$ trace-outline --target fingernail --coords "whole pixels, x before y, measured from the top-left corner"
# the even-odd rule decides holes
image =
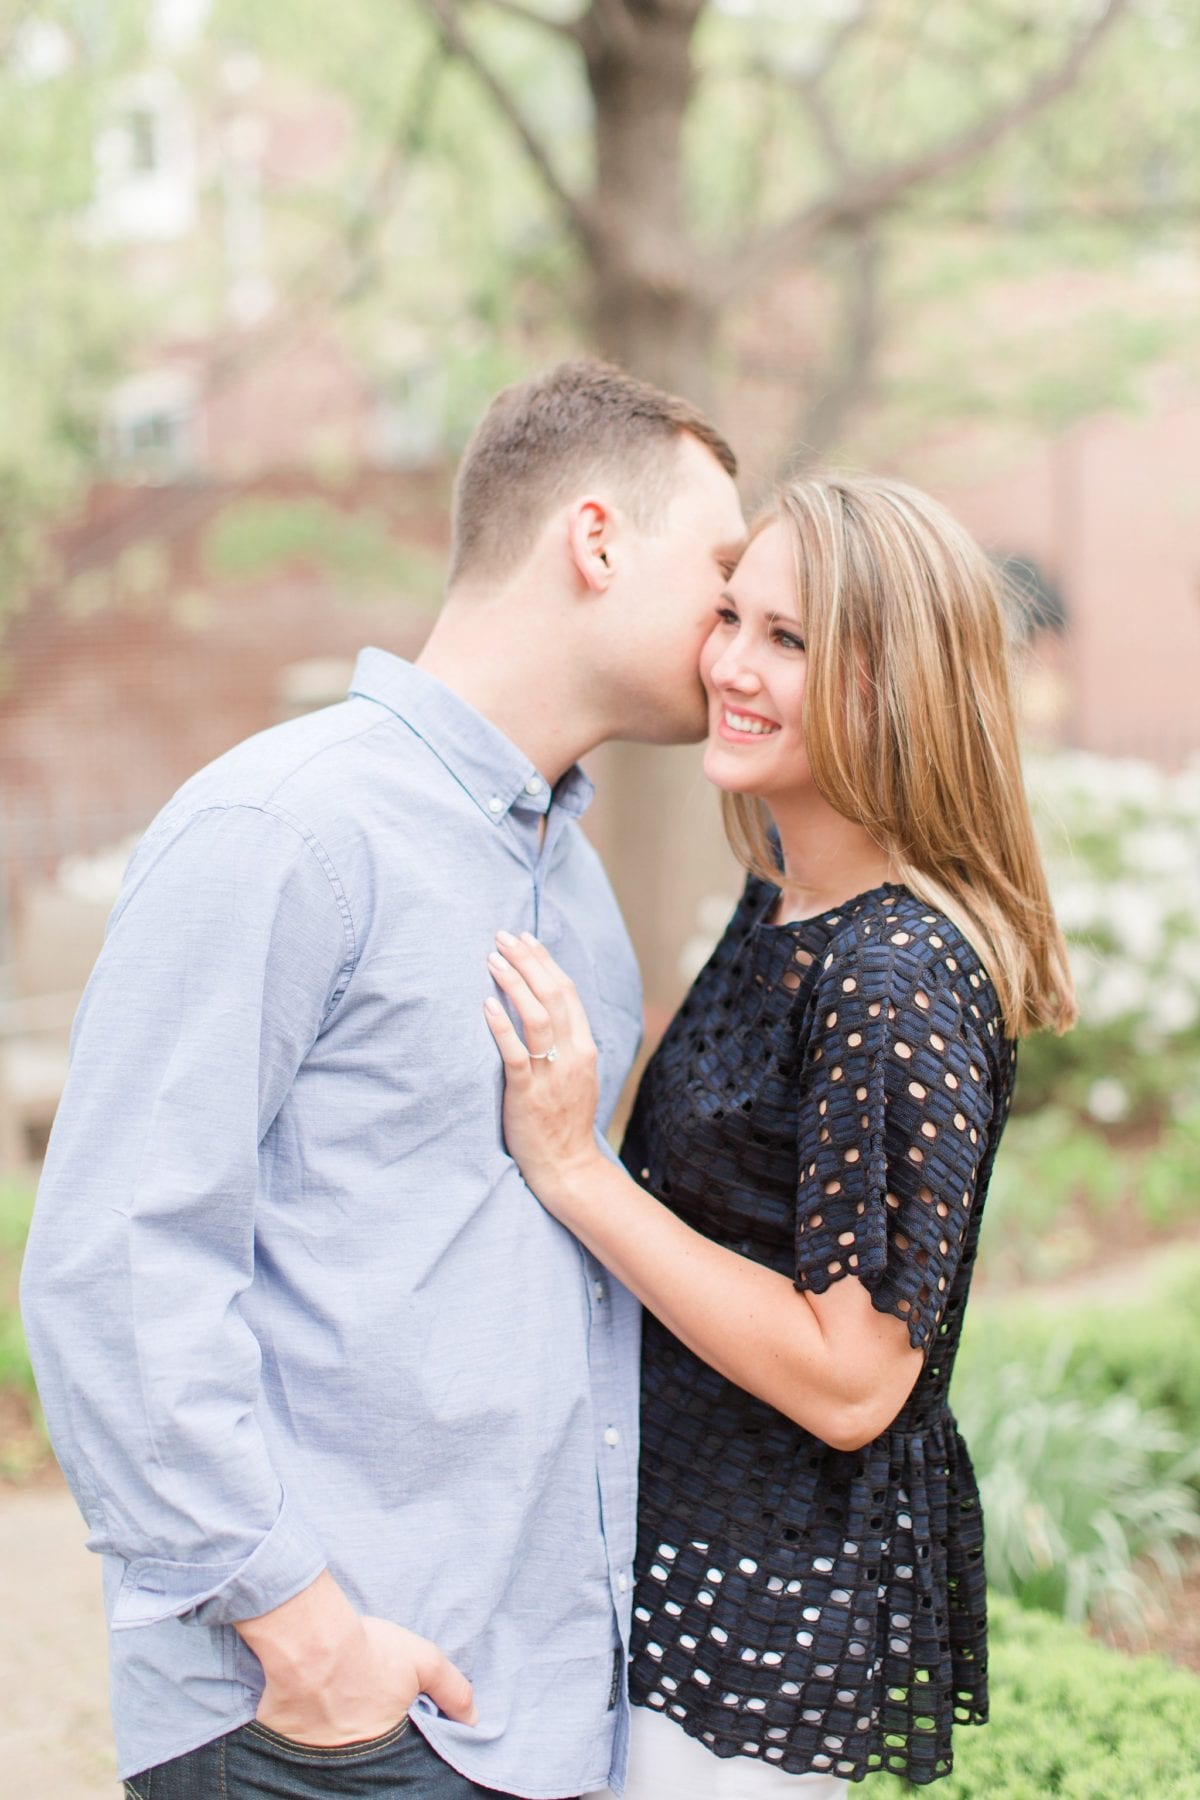
[[[516,944],[518,940],[514,935],[505,930],[498,930],[496,934],[496,938],[499,943],[506,946],[512,946]]]
[[[476,1707],[472,1706],[467,1722],[470,1726],[475,1727],[478,1723],[478,1712]]]
[[[484,1005],[485,1011],[494,1016],[503,1016],[504,1009],[494,997],[490,996],[485,998]]]
[[[526,931],[521,934],[522,941],[533,947],[539,947],[539,941],[533,933]]]
[[[509,966],[505,958],[496,951],[491,951],[488,956],[488,961],[489,965],[501,969],[507,969]]]

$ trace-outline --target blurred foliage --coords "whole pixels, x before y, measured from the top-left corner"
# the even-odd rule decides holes
[[[1062,1040],[1042,1034],[1022,1044],[1016,1099],[1018,1110],[1033,1111],[1052,1099],[1086,1121],[1127,1128],[1164,1126],[1173,1116],[1186,1122],[1179,1160],[1186,1164],[1200,1116],[1200,762],[1172,775],[1145,763],[1061,750],[1028,759],[1027,775],[1056,911],[1068,938],[1080,1007],[1080,1023]],[[1161,1206],[1171,1176],[1156,1176]]]
[[[1078,1620],[1095,1613],[1137,1624],[1150,1595],[1144,1572],[1148,1563],[1169,1580],[1178,1575],[1180,1548],[1200,1537],[1200,1315],[1193,1300],[1200,1275],[1200,1252],[1192,1251],[1148,1279],[1145,1273],[1114,1298],[1073,1300],[1058,1294],[1050,1308],[1031,1293],[1014,1300],[976,1303],[968,1312],[950,1396],[980,1479],[986,1523],[988,1584],[1022,1601]]]
[[[1194,1723],[1200,1714],[1200,1679],[1155,1657],[1128,1658],[1094,1643],[1074,1627],[996,1596],[990,1604],[989,1635],[990,1724],[983,1730],[959,1727],[954,1734],[954,1773],[937,1783],[937,1800],[1123,1800],[1135,1795],[1150,1800],[1195,1800],[1200,1791],[1200,1756]],[[873,1800],[925,1792],[886,1774],[871,1778],[867,1791]]]
[[[93,145],[107,106],[138,52],[139,0],[115,0],[101,9],[61,0],[48,0],[35,11],[9,4],[0,9],[0,163],[4,170],[4,202],[0,210],[0,617],[16,602],[25,578],[44,565],[40,526],[72,498],[100,461],[99,416],[104,395],[146,321],[146,313],[132,304],[115,247],[98,240],[88,225],[94,186]]]
[[[956,1385],[956,1412],[978,1473],[986,1527],[986,1556],[989,1585],[1021,1601],[1080,1622],[1102,1604],[1113,1617],[1138,1622],[1147,1593],[1135,1564],[1147,1557],[1167,1576],[1179,1573],[1178,1544],[1200,1538],[1200,1503],[1191,1483],[1200,1472],[1200,1449],[1187,1443],[1162,1409],[1146,1409],[1129,1393],[1084,1397],[1063,1382],[1069,1351],[1056,1344],[1041,1362],[975,1363],[969,1378]]]
[[[34,1198],[32,1187],[17,1181],[0,1182],[0,1388],[7,1387],[32,1397],[34,1391],[33,1378],[19,1317],[17,1298],[20,1265]]]
[[[1194,1300],[1200,1281],[1200,1252],[1184,1249],[1165,1271],[1148,1282],[1142,1278],[1106,1300],[1068,1300],[1057,1294],[1052,1308],[1028,1291],[1011,1300],[973,1305],[968,1312],[954,1378],[953,1396],[991,1378],[995,1370],[1017,1363],[1034,1372],[1058,1365],[1058,1389],[1092,1405],[1116,1395],[1130,1397],[1144,1410],[1161,1412],[1189,1446],[1200,1444],[1200,1311]]]
[[[440,596],[443,571],[441,558],[395,541],[385,519],[363,513],[351,516],[318,499],[285,501],[248,498],[225,507],[204,541],[209,572],[219,579],[251,579],[289,566],[304,565],[325,568],[338,582],[340,592],[356,598],[404,599],[431,606]]]
[[[1058,1103],[1048,1103],[1032,1114],[1019,1114],[1009,1121],[993,1173],[981,1235],[982,1262],[989,1281],[1051,1280],[1102,1255],[1108,1245],[1200,1223],[1200,1107],[1168,1121],[1146,1142],[1130,1142]]]
[[[50,1460],[50,1452],[19,1312],[18,1291],[20,1265],[34,1197],[32,1187],[19,1181],[0,1181],[0,1477],[19,1481],[35,1473]]]
[[[590,290],[578,243],[500,109],[471,71],[440,51],[421,0],[343,0],[335,32],[314,0],[217,0],[199,42],[168,53],[154,31],[155,0],[47,0],[0,16],[0,147],[7,176],[0,264],[0,609],[18,603],[19,580],[44,566],[43,528],[101,465],[99,416],[115,375],[164,341],[215,342],[230,334],[222,133],[241,113],[321,119],[343,146],[318,179],[274,170],[261,188],[266,271],[276,298],[262,353],[308,321],[332,321],[379,397],[409,404],[415,378],[442,445],[458,448],[487,396],[508,379],[585,341]],[[1183,0],[1138,0],[1108,38],[1076,87],[986,154],[908,195],[883,223],[878,366],[863,369],[872,395],[845,447],[893,458],[948,419],[1052,430],[1102,406],[1139,403],[1147,368],[1196,360],[1197,225],[1200,201],[1200,11]],[[1025,1],[880,0],[823,80],[823,114],[841,140],[838,153],[805,95],[824,52],[845,23],[845,9],[745,1],[706,7],[694,40],[695,81],[685,130],[685,218],[698,253],[732,263],[744,238],[794,213],[853,175],[928,149],[1013,98],[1055,63],[1089,9],[1032,16]],[[93,228],[96,142],[130,75],[167,59],[186,93],[201,144],[198,228],[176,261],[105,240]],[[774,325],[762,326],[755,294],[725,310],[713,363],[717,380],[773,396],[762,430],[794,438],[808,400],[827,389],[844,311],[845,234],[835,226],[810,247]],[[597,178],[591,102],[578,53],[565,39],[480,0],[465,0],[463,19],[503,93],[545,143],[564,187],[586,196]],[[583,8],[541,0],[548,15],[571,19]],[[746,446],[748,462],[768,462],[779,446]]]

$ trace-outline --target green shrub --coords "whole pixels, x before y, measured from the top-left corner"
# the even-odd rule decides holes
[[[1071,1626],[996,1597],[991,1605],[990,1652],[991,1723],[986,1727],[956,1729],[954,1773],[930,1789],[915,1789],[891,1776],[873,1777],[867,1792],[871,1800],[887,1800],[903,1794],[932,1793],[939,1800],[1200,1800],[1200,1679],[1155,1657],[1129,1658],[1102,1647]]]
[[[1163,1410],[1143,1408],[1131,1394],[1082,1397],[1063,1382],[1068,1347],[1054,1346],[1039,1365],[1019,1361],[997,1364],[977,1362],[956,1391],[956,1408],[979,1478],[986,1528],[986,1556],[989,1584],[1027,1606],[1044,1608],[1080,1622],[1102,1601],[1117,1617],[1138,1620],[1146,1592],[1134,1565],[1147,1556],[1166,1574],[1178,1573],[1177,1542],[1200,1538],[1200,1503],[1188,1480],[1200,1471],[1200,1461]]]
[[[1093,1404],[1115,1394],[1130,1396],[1144,1409],[1161,1409],[1188,1444],[1200,1443],[1200,1311],[1195,1298],[1200,1288],[1200,1255],[1183,1252],[1168,1277],[1126,1301],[1081,1304],[1047,1314],[1025,1299],[1003,1304],[979,1302],[969,1309],[954,1383],[953,1402],[965,1395],[978,1372],[1016,1362],[1040,1367],[1052,1351],[1064,1356],[1059,1388]]]
[[[0,1394],[16,1398],[16,1405],[6,1404],[0,1438],[0,1478],[21,1480],[48,1461],[50,1451],[18,1309],[17,1297],[20,1263],[33,1200],[32,1189],[18,1182],[0,1182]]]
[[[33,1395],[34,1385],[18,1309],[17,1297],[20,1263],[33,1202],[33,1192],[28,1186],[15,1182],[0,1182],[0,1388],[12,1387],[29,1396]]]
[[[969,1311],[951,1397],[979,1475],[985,1510],[989,1581],[1024,1603],[1082,1618],[1101,1599],[1119,1616],[1136,1616],[1146,1595],[1134,1563],[1147,1555],[1170,1574],[1175,1568],[1174,1542],[1200,1533],[1200,1310],[1193,1301],[1200,1278],[1200,1256],[1183,1256],[1166,1279],[1123,1302],[1087,1303],[1046,1315],[1029,1298],[1004,1304],[980,1302]]]
[[[1133,1146],[1059,1104],[1051,1102],[1034,1113],[1014,1116],[1005,1134],[990,1187],[980,1250],[988,1273],[1003,1279],[1052,1280],[1075,1266],[1093,1261],[1103,1240],[1133,1214],[1156,1231],[1170,1230],[1200,1216],[1200,1111],[1185,1111],[1164,1125],[1154,1144]]]

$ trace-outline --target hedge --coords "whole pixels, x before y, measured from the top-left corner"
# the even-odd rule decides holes
[[[1200,1800],[1200,1678],[1154,1656],[1128,1657],[1106,1648],[1058,1619],[995,1597],[991,1600],[990,1661],[991,1721],[986,1727],[956,1727],[954,1773],[929,1787],[917,1789],[888,1774],[870,1778],[864,1789],[866,1800],[892,1800],[892,1796],[926,1794],[938,1800]]]

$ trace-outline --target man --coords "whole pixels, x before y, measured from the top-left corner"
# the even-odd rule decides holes
[[[345,703],[251,738],[192,779],[163,810],[134,855],[84,1002],[31,1234],[23,1285],[26,1323],[51,1433],[105,1565],[119,1770],[136,1800],[400,1792],[439,1800],[498,1793],[548,1800],[623,1781],[636,1460],[637,1310],[630,1297],[536,1204],[501,1145],[500,1065],[482,1012],[495,929],[535,929],[577,982],[600,1041],[604,1116],[612,1112],[641,1024],[637,970],[609,885],[576,823],[591,794],[576,759],[607,738],[688,742],[705,730],[697,655],[744,534],[731,451],[694,409],[604,365],[576,362],[498,396],[469,446],[455,487],[453,560],[446,603],[417,666],[366,650]]]

